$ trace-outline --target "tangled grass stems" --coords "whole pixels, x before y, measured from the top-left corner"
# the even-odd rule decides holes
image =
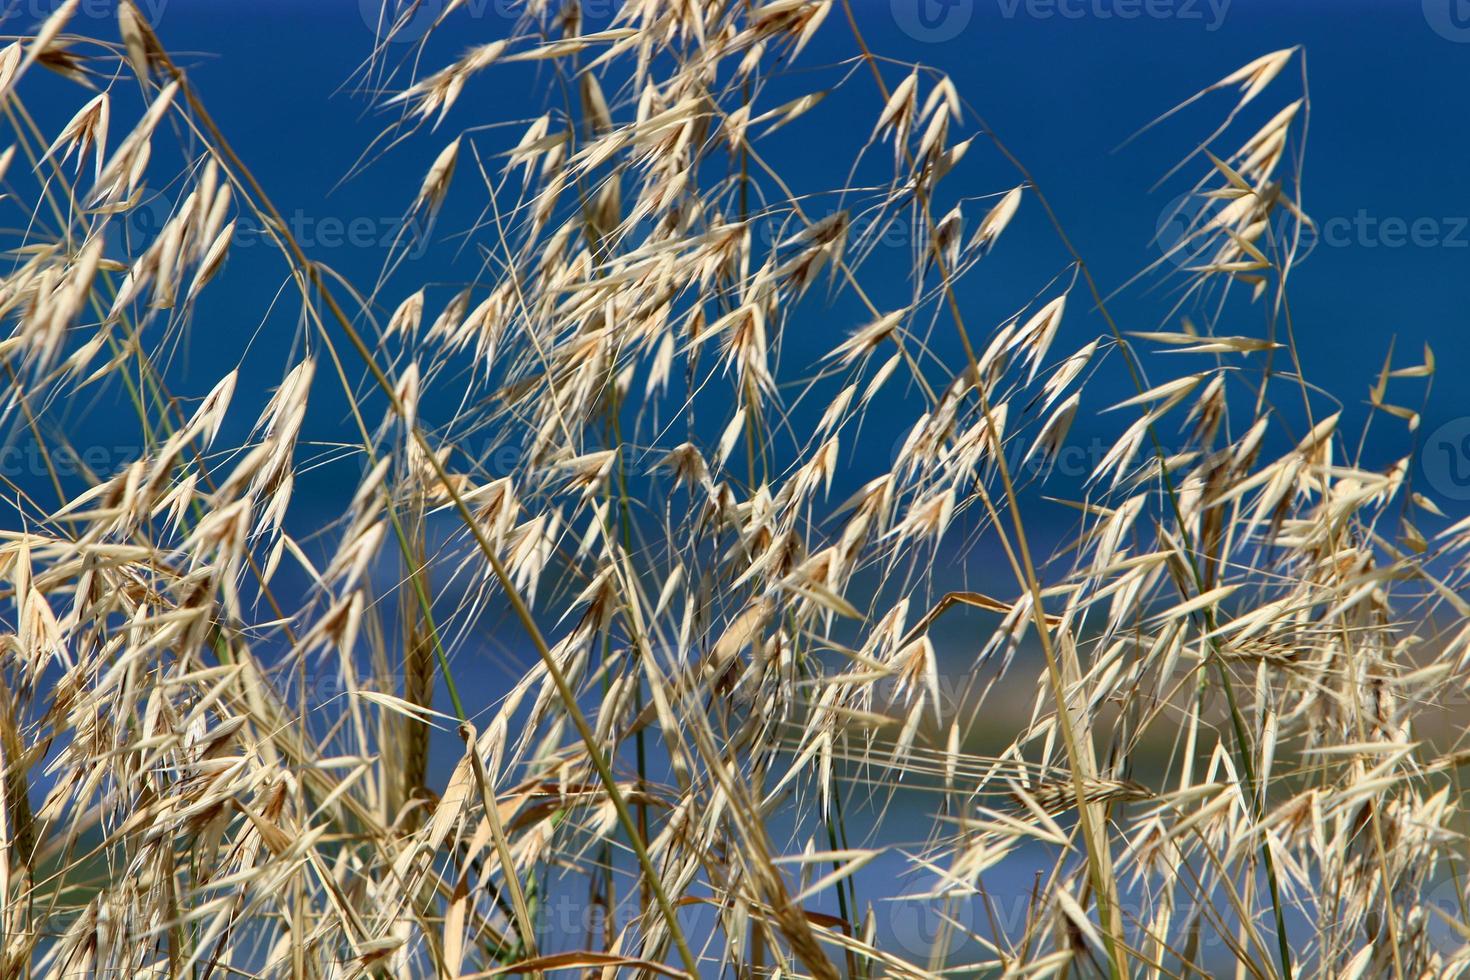
[[[594,30],[577,7],[531,0],[516,23],[435,70],[440,20],[397,61],[381,37],[362,72],[386,123],[353,179],[376,180],[378,158],[424,144],[432,160],[369,290],[311,256],[135,6],[121,5],[118,43],[67,34],[75,1],[0,53],[0,96],[20,160],[6,204],[24,213],[0,288],[9,434],[38,448],[37,487],[5,477],[16,525],[0,536],[4,894],[4,974],[341,976],[551,974],[894,976],[1427,976],[1465,972],[1464,884],[1440,873],[1462,845],[1463,734],[1446,736],[1437,691],[1467,686],[1469,528],[1414,488],[1407,457],[1375,470],[1304,372],[1287,287],[1307,218],[1299,181],[1309,104],[1300,50],[1267,53],[1164,114],[1175,126],[1234,90],[1233,103],[1167,177],[1199,163],[1197,214],[1153,271],[1180,287],[1158,330],[1128,335],[1033,175],[942,73],[879,57],[848,0],[629,2]],[[254,391],[242,355],[207,388],[174,355],[209,316],[217,282],[251,272],[231,258],[241,222],[258,227],[285,265],[296,332],[277,388]],[[1030,208],[1067,255],[993,324],[970,281],[1012,237],[1035,234]],[[118,468],[72,472],[83,396],[127,405],[144,448]],[[1110,399],[1123,431],[1076,486],[1050,472],[1083,406]],[[487,125],[464,94],[492,74],[551,81],[531,118]],[[845,185],[781,170],[781,143],[818,134],[853,137]],[[1412,444],[1418,414],[1397,401],[1436,369],[1429,350],[1419,365],[1386,359],[1370,402]],[[833,133],[823,99],[864,73],[876,83],[871,131]],[[485,696],[472,651],[481,632],[535,652],[494,696]],[[296,481],[320,466],[345,490],[328,526],[302,535]],[[89,89],[64,123],[26,108],[36,66]],[[1043,489],[1074,497],[1075,533],[1049,556],[1036,548]],[[440,240],[472,271],[454,286],[416,274],[405,250]],[[159,183],[179,192],[153,236],[136,241],[117,229]],[[855,49],[835,66],[808,63],[836,5]],[[985,146],[1021,186],[972,194]],[[348,419],[334,427],[315,378],[325,356]],[[1012,600],[973,587],[987,563],[1011,574]],[[1103,328],[1089,339],[1068,299],[1080,284]],[[860,450],[884,426],[900,430],[891,459]],[[416,8],[390,0],[381,25],[407,32]],[[1300,395],[1300,413],[1267,396],[1284,383]],[[877,246],[900,219],[911,231],[900,247]],[[1262,336],[1222,332],[1256,312]],[[924,915],[917,942],[894,910]],[[1302,93],[1279,97],[1296,62]]]
[[[1122,936],[1114,917],[1119,898],[1108,846],[1099,833],[1097,824],[1103,808],[1087,802],[1085,781],[1096,777],[1096,764],[1089,749],[1080,748],[1076,725],[1066,704],[1065,687],[1045,615],[1041,592],[1015,489],[1004,453],[996,453],[994,461],[1012,523],[1015,545],[1005,544],[1006,555],[1017,572],[1017,580],[1030,598],[1030,610],[1041,645],[1057,711],[1058,726],[1065,741],[1076,804],[1088,856],[1088,865],[1107,948],[1111,976],[1116,980],[1125,975],[1121,952]],[[927,232],[929,248],[945,295],[945,304],[955,325],[969,368],[977,380],[976,389],[985,426],[992,432],[999,432],[989,398],[979,380],[982,374],[947,267],[926,191],[916,184],[916,194]],[[860,31],[849,0],[842,0],[844,14],[886,106],[893,98]],[[995,528],[1002,524],[982,486],[976,488]],[[912,154],[904,147],[907,166],[914,167]],[[1073,664],[1067,664],[1073,676],[1080,676],[1080,670]]]

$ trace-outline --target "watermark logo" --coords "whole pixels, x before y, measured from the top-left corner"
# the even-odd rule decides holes
[[[940,43],[954,39],[969,25],[972,16],[974,0],[890,0],[890,7],[896,26],[914,40],[926,43]]]
[[[103,256],[111,260],[125,262],[142,255],[158,239],[174,212],[175,204],[170,195],[144,188],[131,208],[109,218],[103,232]]]
[[[1443,876],[1441,880],[1427,883],[1419,904],[1425,916],[1422,926],[1431,946],[1441,954],[1447,956],[1456,954],[1466,946],[1467,941],[1461,930],[1466,922],[1470,907],[1466,903],[1465,891],[1466,881],[1463,873],[1451,873]]]
[[[1470,501],[1470,417],[1459,417],[1443,424],[1428,436],[1421,452],[1421,464],[1424,475],[1430,487],[1444,497],[1458,501]]]
[[[1424,17],[1429,26],[1442,37],[1452,42],[1461,43],[1470,42],[1470,0],[1423,0],[1422,4]]]
[[[423,39],[446,12],[447,0],[358,0],[360,13],[364,24],[377,36],[383,40],[398,43],[416,42]]]

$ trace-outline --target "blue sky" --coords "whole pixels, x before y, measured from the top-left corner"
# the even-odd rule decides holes
[[[1464,164],[1470,147],[1470,3],[1458,0],[855,0],[862,29],[876,52],[942,68],[1033,173],[1106,292],[1160,256],[1152,240],[1180,187],[1149,188],[1224,115],[1230,102],[1224,95],[1115,152],[1117,145],[1155,116],[1260,54],[1295,45],[1305,46],[1312,108],[1305,166],[1305,206],[1325,233],[1294,279],[1293,312],[1306,374],[1345,403],[1344,430],[1354,433],[1367,416],[1366,393],[1395,337],[1401,364],[1416,362],[1423,343],[1433,344],[1440,369],[1421,431],[1429,432],[1470,412],[1460,379],[1470,366],[1470,169]],[[372,45],[371,0],[140,0],[166,45],[188,68],[214,116],[284,214],[311,230],[311,253],[363,287],[374,283],[398,218],[447,135],[417,138],[342,181],[388,120],[354,84]],[[207,331],[196,330],[178,369],[200,371],[198,391],[207,390],[223,364],[242,360],[245,385],[264,389],[280,379],[284,347],[296,329],[289,302],[265,319],[282,272],[265,248],[238,249],[212,290]],[[1066,265],[1055,239],[1030,204],[965,297],[982,309],[1013,310]],[[467,91],[450,125],[529,116],[540,110],[540,94],[494,71]],[[424,62],[430,68],[509,27],[495,0],[469,0],[431,45]],[[341,491],[357,474],[351,463],[302,474],[296,507],[305,526],[340,516]],[[785,171],[816,186],[841,183],[822,140],[791,140],[779,151]],[[1167,329],[1168,295],[1134,287],[1112,306],[1125,330]],[[877,111],[865,79],[854,79],[854,95],[829,99],[825,124],[868,130]],[[409,278],[440,284],[436,309],[457,286],[453,249],[441,247],[415,259]],[[801,61],[817,66],[851,56],[853,41],[840,15],[833,16]],[[1364,462],[1378,467],[1403,454],[1403,426],[1378,422]],[[1104,328],[1078,301],[1055,350],[1076,349]],[[1019,182],[1014,170],[991,158],[979,162],[972,194],[996,193]],[[816,326],[811,351],[828,350],[855,321],[842,311]],[[878,421],[860,451],[889,455],[901,430]],[[1079,417],[1073,442],[1107,438],[1114,416]],[[126,419],[95,410],[81,422],[104,444]],[[81,17],[106,17],[111,32],[110,1],[82,0]],[[17,17],[45,11],[52,0],[20,0]],[[478,210],[473,180],[450,203]],[[1132,393],[1119,370],[1100,395]],[[1221,327],[1228,333],[1260,333],[1257,318]],[[605,19],[610,0],[587,0],[590,20]],[[62,122],[77,106],[73,89],[55,111]],[[410,57],[413,45],[398,45],[388,59]],[[318,397],[330,407],[331,385],[319,385]],[[1057,513],[1058,535],[1072,512]]]
[[[1470,368],[1470,134],[1470,1],[1449,0],[854,0],[862,29],[875,52],[942,68],[1035,176],[1106,293],[1160,256],[1153,239],[1182,185],[1149,188],[1227,112],[1231,97],[1221,94],[1117,151],[1118,144],[1155,116],[1260,54],[1295,45],[1305,46],[1311,105],[1303,201],[1324,235],[1295,275],[1292,308],[1306,374],[1345,405],[1344,430],[1354,433],[1367,416],[1366,393],[1394,338],[1400,364],[1414,363],[1424,342],[1433,344],[1440,368],[1421,432],[1470,414],[1459,378]],[[390,117],[374,109],[359,72],[372,47],[375,0],[139,0],[168,48],[184,63],[222,128],[316,257],[365,289],[375,281],[400,216],[447,134],[421,134],[343,182]],[[288,302],[266,319],[283,272],[267,248],[242,249],[238,244],[229,266],[212,288],[209,331],[196,331],[178,364],[184,391],[209,389],[223,364],[242,359],[242,377],[264,389],[280,378],[283,348],[297,328]],[[1033,203],[1026,205],[1005,240],[965,288],[980,322],[999,322],[1066,267],[1066,259]],[[532,76],[495,70],[470,86],[446,128],[532,116],[543,103]],[[507,30],[506,0],[467,0],[424,53],[428,69]],[[415,258],[405,271],[406,288],[383,292],[388,308],[423,280],[440,285],[429,306],[437,309],[469,274],[450,245]],[[842,183],[824,141],[801,138],[775,149],[784,172],[814,188]],[[1168,292],[1133,287],[1111,304],[1124,330],[1171,329]],[[823,124],[867,133],[877,112],[870,84],[857,78],[821,107]],[[831,17],[799,64],[823,66],[853,55],[852,38],[839,12]],[[1019,182],[997,154],[976,154],[960,194],[994,194]],[[331,467],[303,475],[302,510],[332,499],[356,468]],[[1364,462],[1383,466],[1404,452],[1403,426],[1375,423]],[[1075,302],[1055,351],[1074,349],[1104,331],[1100,319]],[[462,179],[442,222],[457,231],[484,204],[477,181]],[[813,321],[812,354],[829,349],[859,314],[839,308],[832,317]],[[112,33],[112,0],[81,0],[78,29]],[[1108,440],[1117,418],[1089,412],[1078,419],[1073,442]],[[1093,409],[1132,392],[1119,369],[1095,383]],[[890,455],[903,428],[878,421],[861,451]],[[101,443],[128,441],[107,431],[127,419],[94,410],[81,424]],[[69,86],[53,107],[57,126],[76,111],[78,92]],[[55,0],[16,0],[17,21],[45,13]],[[589,23],[605,22],[613,0],[584,0]],[[1259,315],[1220,326],[1228,333],[1260,333]],[[399,43],[386,52],[389,63],[413,56],[415,45]],[[505,147],[491,130],[476,137],[490,154]],[[1290,95],[1256,106],[1271,113]],[[424,0],[430,14],[443,0]]]
[[[876,51],[942,67],[1034,173],[1105,289],[1117,287],[1158,254],[1149,242],[1177,189],[1149,193],[1150,186],[1226,109],[1219,101],[1115,153],[1112,149],[1148,119],[1259,54],[1299,43],[1306,48],[1312,108],[1305,174],[1306,210],[1329,232],[1299,271],[1292,299],[1307,373],[1346,401],[1353,419],[1393,336],[1406,355],[1429,341],[1442,367],[1425,420],[1425,431],[1465,411],[1457,376],[1470,366],[1470,227],[1470,140],[1463,122],[1470,114],[1470,25],[1456,16],[1455,0],[858,0],[859,19]],[[393,218],[405,188],[414,187],[436,145],[426,140],[384,158],[371,171],[333,190],[384,121],[344,87],[373,41],[358,0],[146,0],[170,49],[191,52],[194,78],[238,148],[288,215]],[[469,0],[436,51],[449,53],[505,30],[495,0]],[[1055,246],[1037,235],[997,255],[1005,270],[1034,279],[1056,268]],[[1119,299],[1117,310],[1131,328],[1155,329],[1166,307],[1161,296],[1134,289]],[[343,246],[325,248],[323,257],[351,275],[370,280],[382,254]],[[850,36],[836,15],[805,60],[813,64],[850,53]],[[526,113],[522,93],[488,88],[475,93],[491,117]],[[819,175],[828,162],[816,143],[786,163]],[[996,167],[990,191],[1016,182]],[[920,4],[928,5],[930,30],[918,18]],[[1416,224],[1421,233],[1412,237],[1395,231]],[[871,105],[853,124],[868,127]]]

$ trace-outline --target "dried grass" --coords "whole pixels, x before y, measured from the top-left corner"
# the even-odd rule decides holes
[[[449,222],[451,195],[481,202],[464,234],[484,263],[464,290],[355,291],[307,254],[140,13],[122,4],[119,46],[67,33],[74,2],[0,53],[11,168],[34,171],[30,215],[0,283],[7,425],[47,460],[44,488],[7,484],[12,524],[1,536],[4,975],[489,976],[510,973],[777,976],[1446,976],[1470,964],[1460,881],[1462,735],[1444,736],[1440,695],[1467,687],[1470,520],[1431,537],[1410,522],[1439,508],[1411,486],[1412,395],[1435,366],[1385,364],[1371,403],[1403,436],[1404,460],[1369,470],[1330,400],[1302,378],[1287,285],[1300,246],[1299,143],[1310,103],[1287,92],[1297,50],[1270,53],[1199,93],[1206,105],[1237,89],[1221,125],[1179,163],[1204,206],[1153,273],[1175,288],[1161,329],[1127,336],[1031,175],[942,74],[870,53],[846,0],[629,0],[606,29],[534,0],[512,31],[433,71],[376,47],[366,69],[388,117],[382,151],[409,139],[434,146],[433,164],[401,203],[430,228]],[[301,331],[276,389],[253,406],[231,365],[211,392],[172,392],[170,366],[245,222],[272,230]],[[1048,558],[1032,549],[1035,466],[1055,460],[1100,371],[1131,378],[1122,433],[1084,487],[1074,536]],[[324,385],[345,395],[360,480],[316,559],[288,530],[296,475],[315,465],[314,403]],[[823,99],[839,88],[865,99],[876,124],[853,151],[852,171],[891,170],[881,185],[796,190],[767,158],[773,138],[825,139]],[[1069,258],[1039,275],[1029,306],[990,327],[967,323],[960,285],[1021,221],[1053,231]],[[68,488],[52,463],[71,443],[66,406],[100,388],[124,393],[149,449],[118,471]],[[516,138],[476,129],[462,95],[482,77],[533,61],[556,95]],[[533,659],[500,697],[454,683],[470,636],[502,612]],[[156,239],[119,260],[103,243],[142,201],[170,143],[188,159]],[[38,64],[86,88],[57,133],[43,132],[23,102]],[[894,940],[893,909],[922,900],[939,929],[918,950]],[[1005,563],[1011,599],[969,589],[962,569],[972,551]],[[943,664],[955,618],[982,632],[958,694]],[[818,30],[851,35],[850,63],[807,67],[802,51]],[[994,883],[1041,862],[1019,917],[998,915]],[[430,765],[433,728],[458,732],[464,748],[446,782]],[[865,425],[910,418],[894,460],[870,452]],[[601,914],[570,929],[551,913],[559,893]],[[975,196],[973,162],[985,155],[1013,176]],[[517,454],[509,475],[476,451],[488,431]],[[1284,106],[1242,139],[1245,106],[1272,98]],[[826,299],[866,313],[850,332],[822,318]],[[242,444],[216,444],[227,418],[257,420]],[[271,589],[283,564],[313,583],[303,595]],[[874,249],[896,221],[917,231],[908,249]],[[312,702],[302,680],[327,674],[344,694]],[[382,30],[407,25],[415,11],[390,3]]]

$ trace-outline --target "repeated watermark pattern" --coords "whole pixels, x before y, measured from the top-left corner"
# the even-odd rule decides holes
[[[0,445],[0,476],[13,480],[46,476],[110,478],[147,454],[147,448],[137,444],[99,444],[50,448],[45,454],[31,441]],[[1419,452],[1420,471],[1429,489],[1443,501],[1470,502],[1470,415],[1445,421],[1425,438]],[[1048,456],[1032,451],[1033,447],[1027,439],[1012,439],[1006,446],[1008,470],[1018,479],[1047,478],[1085,479],[1097,472],[1114,445],[1096,434],[1065,442]],[[479,451],[468,454],[476,471],[492,479],[514,474],[524,462],[524,449],[511,441],[488,439]],[[892,441],[887,460],[889,468],[896,466],[909,434],[903,431]],[[1143,462],[1142,454],[1134,462]]]
[[[18,482],[33,478],[48,478],[53,474],[63,478],[85,478],[108,479],[119,474],[136,461],[149,457],[152,448],[140,444],[123,442],[76,445],[48,446],[44,452],[35,442],[26,441],[0,444],[0,478]],[[526,448],[504,439],[487,439],[479,449],[466,454],[473,472],[479,477],[496,479],[517,474],[524,465]]]
[[[952,956],[959,948],[977,949],[964,938],[965,934],[990,938],[997,934],[1017,942],[1039,918],[1046,922],[1052,911],[1037,901],[1029,874],[1018,875],[1025,883],[1006,887],[995,882],[1001,876],[992,871],[987,874],[985,895],[969,894],[958,887],[951,898],[916,896],[873,903],[868,911],[884,949],[917,963],[924,963],[944,945]],[[638,935],[649,921],[638,900],[636,888],[614,906],[555,888],[537,897],[536,924],[544,943],[542,953],[583,948],[609,933]],[[1197,955],[1228,953],[1234,940],[1221,936],[1219,911],[1177,896],[1167,930],[1157,930],[1168,948],[1183,949],[1196,937]],[[728,925],[722,909],[714,903],[686,903],[676,910],[681,930],[690,936],[719,936]],[[50,940],[64,935],[85,912],[77,911],[56,912],[40,909],[29,925]],[[1125,922],[1154,925],[1163,905],[1160,899],[1141,900],[1124,897],[1116,909]],[[237,922],[239,928],[248,928],[252,918],[248,913]]]
[[[1429,489],[1443,501],[1470,502],[1470,415],[1447,420],[1431,432],[1421,445],[1418,453],[1420,469]],[[1006,460],[1008,469],[1016,479],[1048,478],[1085,479],[1097,473],[1113,447],[1113,443],[1097,435],[1067,440],[1049,456],[1034,451],[1032,442],[1022,437],[1006,442]],[[888,454],[889,469],[897,465],[910,433],[906,431],[895,437]],[[1134,456],[1133,464],[1137,466],[1153,456],[1152,449]]]
[[[990,938],[997,934],[1015,940],[1021,937],[1038,917],[1047,918],[1049,910],[1038,905],[1029,873],[1016,876],[1022,881],[1010,887],[1000,883],[1001,874],[988,872],[985,896],[967,894],[959,888],[950,899],[916,894],[873,904],[869,911],[884,948],[921,963],[947,942],[950,952],[966,943],[957,937],[965,933]],[[565,892],[546,895],[545,903],[538,911],[546,935],[562,938],[604,935],[607,929],[617,932],[636,926],[643,915],[636,901],[623,901],[614,909]],[[1168,928],[1161,935],[1173,949],[1185,948],[1191,936],[1197,937],[1197,949],[1204,951],[1227,949],[1229,941],[1215,926],[1221,917],[1204,902],[1197,904],[1188,897],[1176,894]],[[679,921],[686,932],[696,935],[716,932],[721,926],[718,910],[712,906],[690,905],[679,909]],[[1163,900],[1124,896],[1117,906],[1125,922],[1158,923]]]

